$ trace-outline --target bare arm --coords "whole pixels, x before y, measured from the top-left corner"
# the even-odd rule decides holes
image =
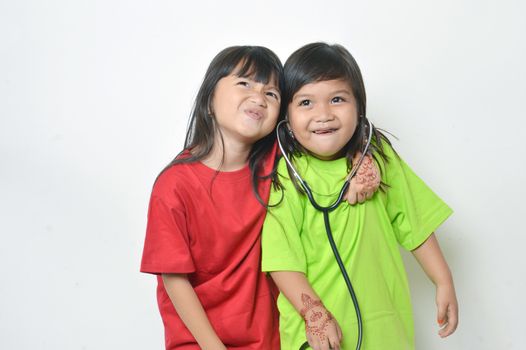
[[[202,349],[209,350],[227,350],[215,332],[193,288],[187,278],[186,274],[163,274],[162,277],[165,288],[178,314],[186,326],[190,331]]]
[[[273,279],[283,295],[284,295],[305,320],[307,340],[312,348],[316,350],[328,350],[330,344],[330,349],[340,349],[340,343],[342,336],[341,330],[337,322],[321,302],[320,298],[312,288],[304,274],[300,272],[288,271],[276,271],[270,273]]]
[[[426,274],[435,285],[436,289],[437,321],[441,327],[439,334],[442,337],[446,337],[452,334],[456,330],[458,323],[458,305],[455,292],[452,275],[434,234],[431,234],[426,241],[412,252]]]

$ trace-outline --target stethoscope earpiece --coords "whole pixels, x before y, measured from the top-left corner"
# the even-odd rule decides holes
[[[295,138],[294,135],[293,131],[291,130],[290,126],[287,126],[287,130],[290,137],[294,139]]]

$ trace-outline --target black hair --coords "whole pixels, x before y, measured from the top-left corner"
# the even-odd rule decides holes
[[[352,168],[352,160],[355,155],[362,150],[369,134],[369,123],[366,116],[366,93],[361,71],[356,61],[347,49],[338,44],[329,45],[323,42],[316,42],[304,46],[292,53],[284,65],[284,72],[286,84],[282,97],[282,103],[286,108],[291,103],[294,96],[304,85],[311,83],[330,80],[342,80],[349,83],[357,105],[358,119],[358,124],[353,136],[337,155],[347,157],[348,168]],[[311,154],[288,132],[286,127],[281,127],[279,131],[281,140],[284,150],[291,159],[299,156],[303,153]],[[390,145],[390,141],[380,130],[372,125],[372,139],[368,153],[373,155],[376,161],[382,160],[387,162],[387,158],[383,150],[383,141]],[[288,173],[298,191],[303,192],[292,173],[290,168]],[[273,176],[274,187],[281,188],[278,177]]]
[[[277,55],[269,49],[261,46],[232,46],[224,49],[213,58],[206,72],[202,83],[194,102],[187,129],[183,151],[178,154],[161,172],[161,174],[166,170],[176,164],[196,162],[206,157],[211,151],[216,141],[216,136],[220,137],[224,146],[223,137],[214,118],[211,114],[213,97],[215,89],[219,80],[231,74],[236,70],[235,74],[241,77],[249,77],[258,82],[265,84],[274,79],[278,85],[277,87],[281,93],[284,89],[283,65]],[[275,132],[271,133],[254,143],[248,157],[249,166],[251,173],[253,189],[258,200],[263,203],[258,191],[259,179],[269,178],[270,174],[262,174],[262,162],[272,149],[276,139]],[[278,121],[284,119],[284,110],[281,105]]]

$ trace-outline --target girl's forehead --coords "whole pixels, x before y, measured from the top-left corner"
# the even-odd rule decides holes
[[[243,59],[235,66],[232,70],[230,74],[236,76],[250,79],[261,83],[275,85],[277,86],[278,81],[277,77],[279,73],[275,69],[275,68],[268,64],[264,64],[252,61],[250,62]]]
[[[256,82],[275,87],[279,89],[279,85],[276,76],[277,75],[273,73],[266,77],[262,77],[257,74],[258,73],[252,72],[248,72],[244,74],[238,70],[233,70],[231,74],[229,75],[236,77],[244,78],[249,79]]]
[[[310,82],[300,86],[294,94],[294,96],[304,93],[315,93],[335,91],[340,91],[352,93],[352,87],[350,82],[346,80],[342,79],[333,79],[331,80],[323,80]]]

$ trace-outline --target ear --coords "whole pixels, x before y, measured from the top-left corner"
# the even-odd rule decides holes
[[[214,116],[213,108],[211,107],[213,107],[210,102],[208,105],[207,111],[207,115],[209,118],[213,118]]]
[[[214,103],[213,94],[209,96],[208,96],[206,100],[206,103],[207,117],[214,117],[214,106],[213,101]]]

